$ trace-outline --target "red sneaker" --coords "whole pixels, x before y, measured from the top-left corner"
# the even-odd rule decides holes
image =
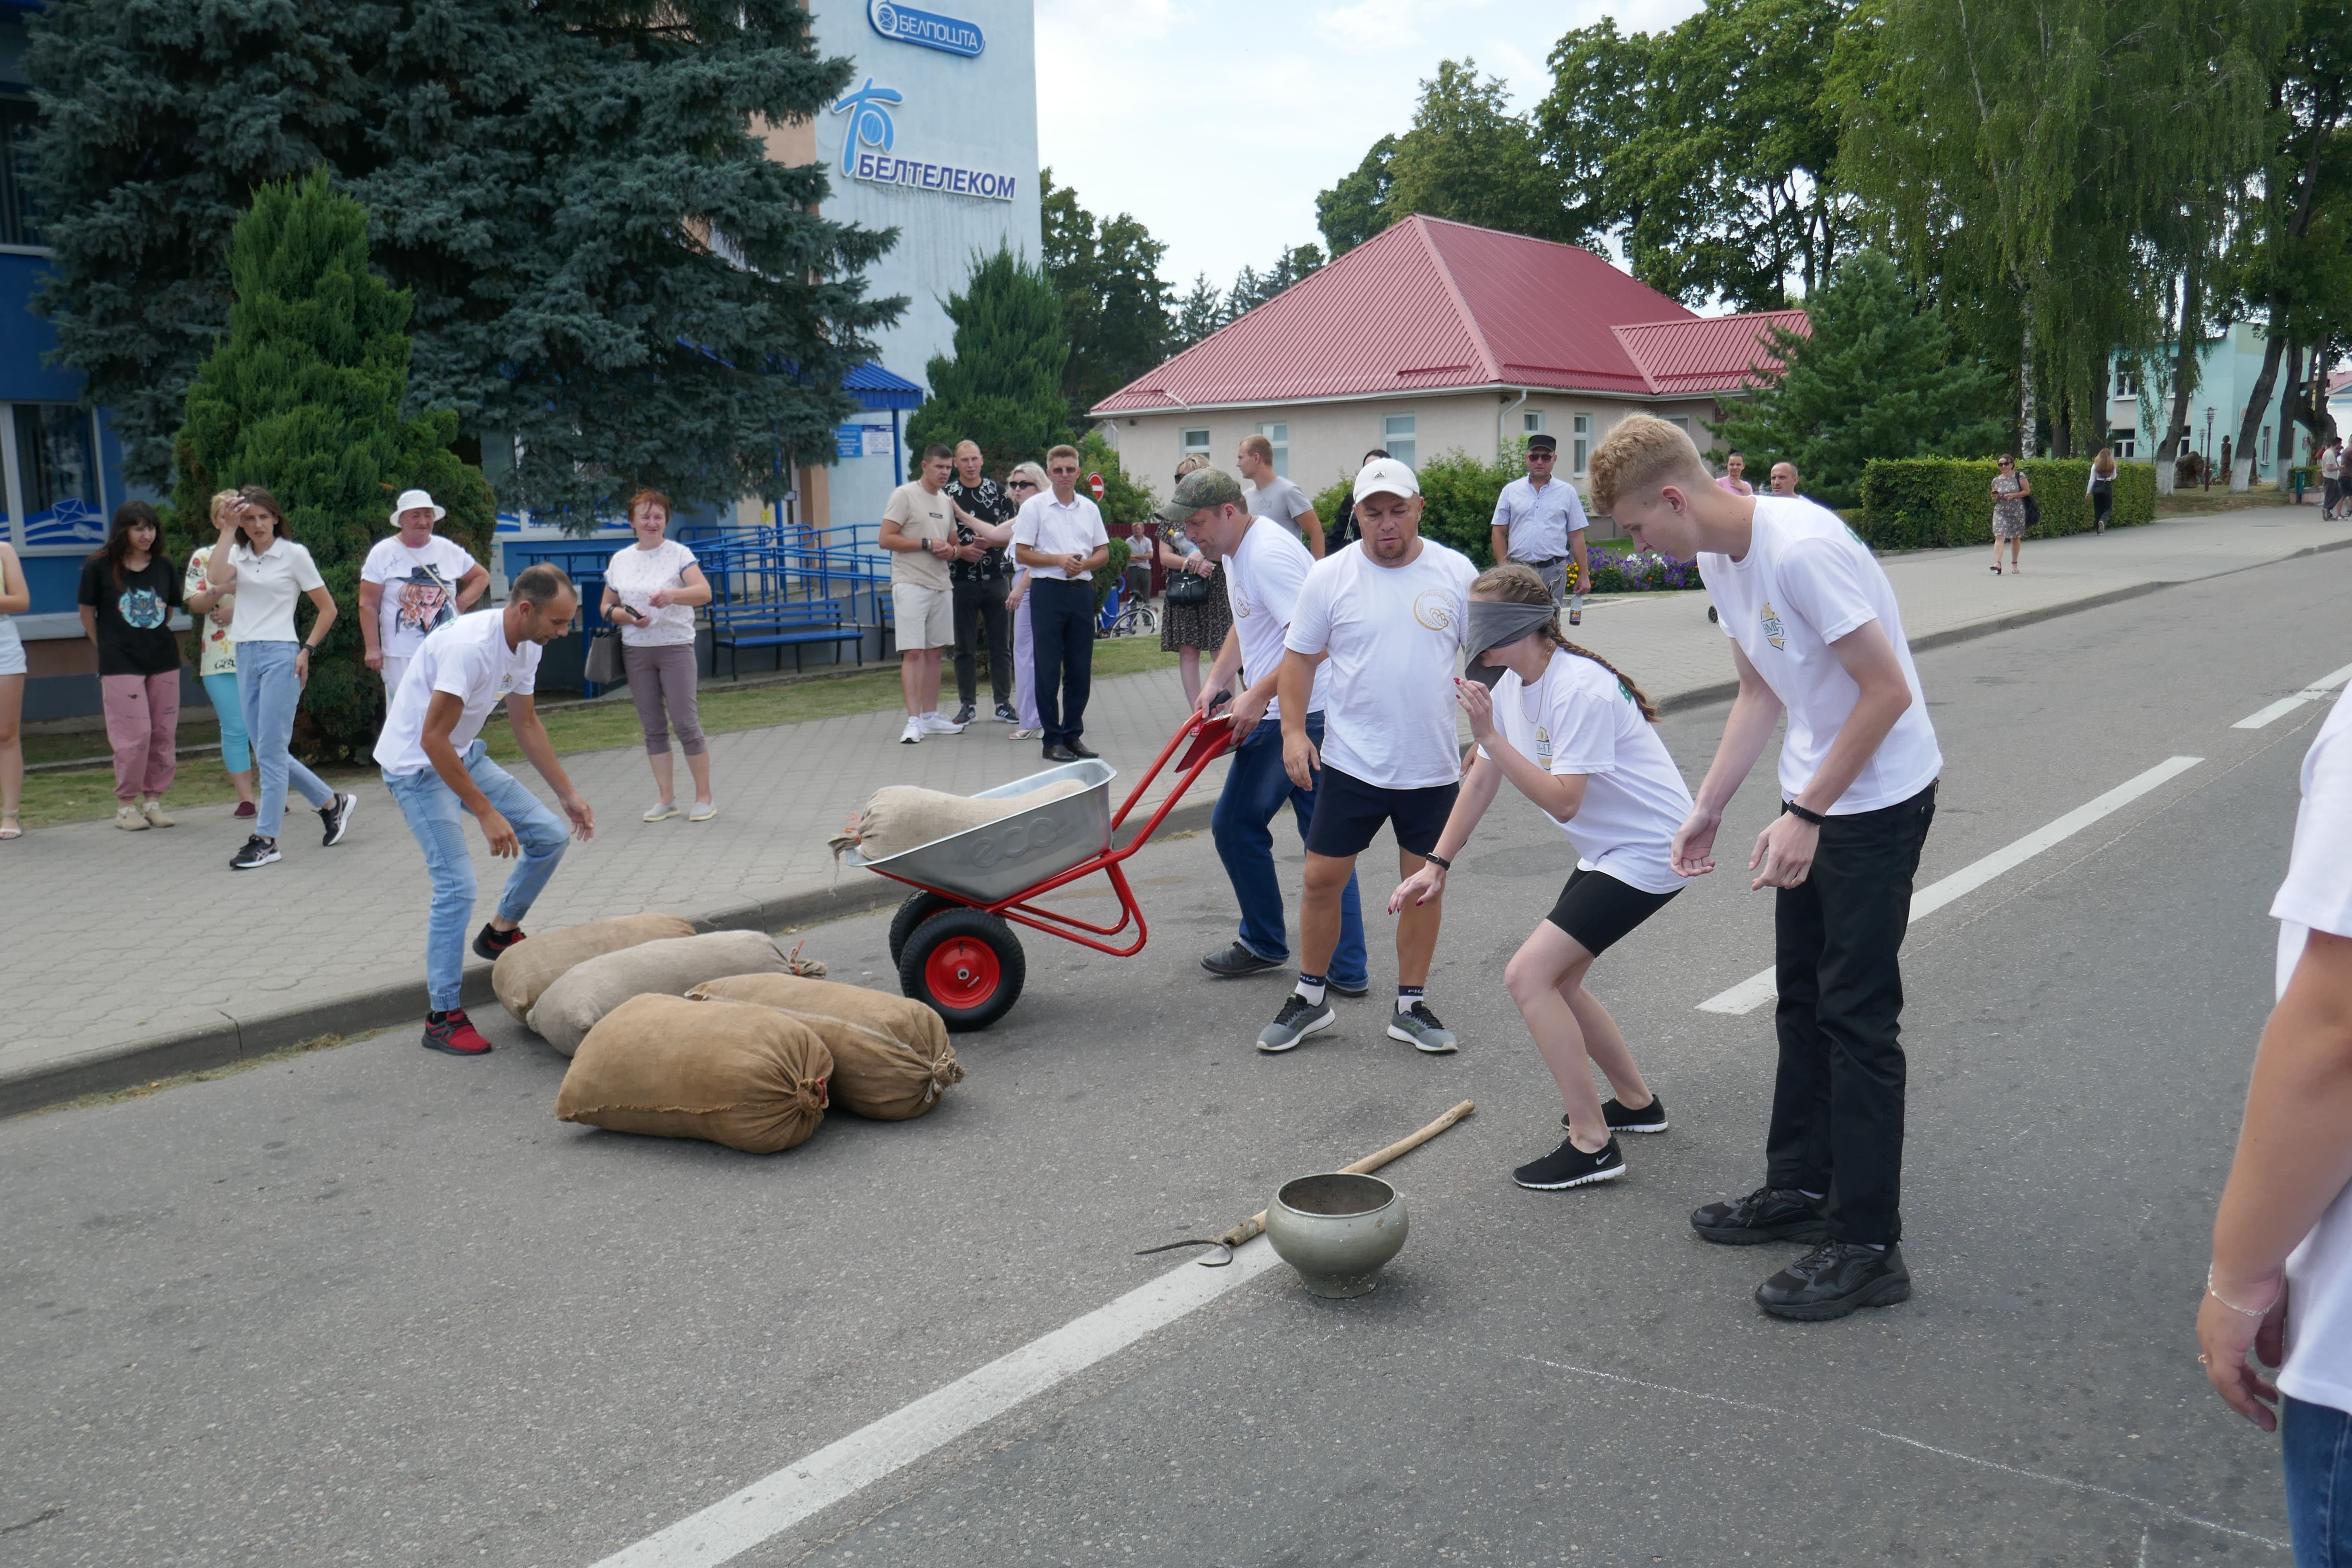
[[[489,1054],[493,1048],[491,1043],[477,1030],[462,1009],[447,1011],[436,1020],[428,1016],[422,1042],[425,1047],[455,1056],[473,1058]]]

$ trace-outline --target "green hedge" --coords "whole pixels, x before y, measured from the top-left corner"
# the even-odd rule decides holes
[[[1874,550],[1957,547],[1990,542],[1992,506],[1990,490],[1998,466],[1991,460],[1916,458],[1871,461],[1865,466],[1857,534]],[[2086,493],[2090,459],[2029,459],[2021,466],[2040,504],[2041,521],[2030,536],[2041,538],[2091,531],[2095,518],[2092,500]],[[2153,521],[2155,471],[2148,464],[2125,463],[2118,465],[2111,525],[2122,528]]]

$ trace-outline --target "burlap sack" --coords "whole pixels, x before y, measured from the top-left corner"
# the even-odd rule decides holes
[[[629,999],[600,1020],[583,1040],[561,1087],[556,1106],[557,1119],[633,1133],[707,1140],[751,1153],[769,1153],[796,1146],[814,1132],[826,1109],[831,1057],[814,1032],[782,1013],[754,1006],[690,1004],[678,997],[649,994]]]
[[[548,987],[565,972],[586,959],[657,940],[695,935],[693,923],[675,915],[647,913],[614,918],[534,934],[501,953],[492,966],[492,984],[496,996],[517,1021],[527,1025],[530,1010]]]
[[[830,1092],[835,1105],[872,1119],[905,1120],[924,1114],[939,1102],[946,1089],[965,1077],[939,1015],[929,1007],[899,995],[828,981],[764,973],[728,977],[695,986],[687,994],[692,1000],[732,1000],[777,1009],[808,1026],[824,1040],[835,1061]]]
[[[530,1014],[529,1026],[561,1054],[569,1057],[600,1019],[633,997],[649,994],[680,997],[691,987],[711,979],[748,973],[785,973],[790,962],[770,937],[759,931],[730,931],[656,941],[586,959],[571,968],[544,991]]]
[[[980,799],[912,786],[892,785],[878,789],[846,831],[827,840],[836,858],[848,848],[856,847],[867,860],[882,859],[1092,787],[1081,780],[1066,779],[1013,797]]]

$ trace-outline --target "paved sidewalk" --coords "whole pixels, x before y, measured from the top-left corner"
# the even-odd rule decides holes
[[[0,849],[6,894],[8,997],[0,1024],[0,1112],[258,1054],[308,1037],[400,1024],[420,1016],[426,881],[418,854],[386,792],[365,785],[351,838],[331,851],[319,847],[307,812],[289,816],[284,861],[258,872],[231,874],[226,862],[244,836],[223,806],[184,812],[177,828],[130,836],[99,821],[37,830]],[[969,794],[1042,768],[1035,742],[1009,743],[994,722],[910,748],[896,744],[899,716],[873,712],[715,736],[711,742],[720,816],[707,824],[639,822],[652,785],[637,749],[579,754],[566,765],[600,816],[596,840],[573,847],[530,923],[551,927],[643,909],[677,911],[709,926],[779,927],[895,902],[897,887],[864,872],[836,872],[823,840],[877,786],[898,782]],[[2352,526],[2319,522],[2314,510],[2279,508],[2031,544],[2023,576],[1992,576],[1987,551],[1925,552],[1888,560],[1914,647],[1975,636],[2187,581],[2352,544]],[[1580,636],[1662,701],[1685,707],[1727,695],[1730,661],[1700,594],[1627,596],[1590,605]],[[1176,673],[1168,669],[1097,684],[1087,737],[1122,772],[1117,799],[1157,754],[1185,710]],[[1166,829],[1203,826],[1223,769],[1207,774]],[[504,874],[476,845],[486,913]],[[487,965],[470,963],[468,1000],[488,1001]]]

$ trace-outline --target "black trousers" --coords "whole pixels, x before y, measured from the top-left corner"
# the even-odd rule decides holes
[[[1045,746],[1063,745],[1081,738],[1091,680],[1091,658],[1095,638],[1096,605],[1092,582],[1042,577],[1032,574],[1028,590],[1031,610],[1036,699]]]
[[[991,685],[996,704],[1010,704],[1013,688],[1013,658],[1011,648],[1011,620],[1006,603],[1010,589],[1010,579],[999,577],[978,581],[957,581],[953,585],[954,670],[961,704],[976,705],[978,640],[983,629],[987,639]]]
[[[1767,1148],[1769,1185],[1826,1193],[1828,1234],[1834,1240],[1875,1244],[1897,1242],[1906,1063],[1899,1040],[1903,992],[1898,961],[1920,852],[1934,816],[1936,785],[1906,801],[1876,811],[1828,818],[1806,883],[1777,893],[1776,932],[1778,1068]]]

